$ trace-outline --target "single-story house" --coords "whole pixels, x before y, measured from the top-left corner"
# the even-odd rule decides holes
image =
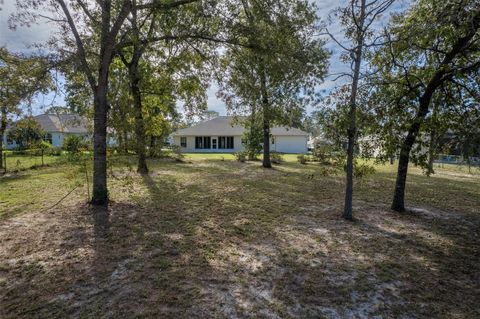
[[[53,147],[61,147],[64,139],[67,135],[78,135],[88,139],[90,136],[87,127],[88,122],[85,118],[77,114],[41,114],[33,117],[45,132],[44,140],[52,144]],[[8,137],[8,127],[3,137],[3,144],[6,149],[13,149],[19,146],[15,140],[10,140]]]
[[[231,153],[243,150],[243,146],[241,140],[245,129],[241,124],[234,120],[234,116],[220,116],[213,119],[199,123],[193,126],[179,130],[173,133],[173,144],[179,146],[183,152],[210,152]],[[271,141],[270,150],[275,152],[288,153],[303,153],[307,152],[307,147],[308,133],[296,128],[281,126],[276,126],[271,128]]]

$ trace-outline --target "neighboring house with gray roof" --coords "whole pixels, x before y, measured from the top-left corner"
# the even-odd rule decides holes
[[[52,144],[53,147],[61,147],[66,136],[71,135],[77,135],[86,138],[90,136],[88,128],[88,121],[83,117],[77,114],[41,114],[33,117],[45,132],[44,140]],[[6,149],[13,149],[19,146],[17,144],[14,140],[8,140],[8,127],[3,137],[3,144]]]
[[[221,116],[210,120],[202,122],[190,127],[178,130],[172,134],[174,145],[178,145],[183,152],[237,152],[243,149],[241,139],[245,129],[238,121],[234,121],[234,116]],[[276,126],[271,129],[271,136],[272,134],[270,149],[272,151],[284,153],[303,153],[307,152],[307,147],[308,133],[296,128],[281,126]]]

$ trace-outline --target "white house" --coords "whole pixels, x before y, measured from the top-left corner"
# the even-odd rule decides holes
[[[84,118],[76,114],[43,114],[33,117],[45,132],[44,140],[52,144],[53,147],[61,147],[64,139],[67,135],[78,135],[88,139],[90,135],[87,129],[87,120]],[[8,128],[3,137],[3,144],[6,149],[13,149],[18,147],[17,143],[13,140],[8,139]]]
[[[179,146],[183,152],[217,152],[221,153],[232,152],[237,152],[243,150],[241,139],[245,129],[241,124],[233,121],[234,116],[222,116],[196,124],[194,126],[179,130],[173,133],[173,144]],[[271,129],[271,136],[272,134],[270,149],[272,151],[284,153],[303,153],[307,152],[307,147],[308,133],[296,128],[280,126],[276,126]]]

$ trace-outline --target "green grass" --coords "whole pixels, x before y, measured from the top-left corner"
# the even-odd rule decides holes
[[[480,229],[480,175],[468,173],[466,169],[454,166],[437,167],[435,176],[428,178],[418,168],[410,167],[407,188],[407,205],[416,209],[413,213],[398,214],[389,210],[395,178],[396,165],[377,165],[375,174],[356,181],[354,197],[354,223],[341,220],[345,176],[326,174],[325,167],[311,163],[304,165],[296,163],[296,155],[286,155],[286,162],[269,170],[262,169],[261,162],[238,163],[230,154],[187,154],[183,164],[167,159],[148,160],[150,175],[141,176],[135,173],[135,158],[126,156],[111,158],[109,181],[111,203],[107,215],[84,204],[87,190],[82,173],[78,168],[66,165],[26,171],[0,179],[0,237],[2,241],[0,258],[0,318],[48,317],[53,318],[76,317],[248,318],[273,317],[290,318],[357,317],[478,318],[478,265],[480,261],[478,233]],[[76,185],[82,185],[56,206],[51,208]]]
[[[18,155],[7,155],[7,171],[13,171],[24,170],[29,169],[33,167],[37,167],[42,165],[42,156]],[[62,157],[58,156],[53,156],[45,155],[43,158],[43,165],[54,165],[61,161],[62,161]]]
[[[184,153],[185,158],[189,160],[235,160],[235,157],[233,153]],[[281,156],[285,162],[297,162],[297,158],[298,154],[282,154]],[[259,154],[258,160],[261,161],[263,157]]]

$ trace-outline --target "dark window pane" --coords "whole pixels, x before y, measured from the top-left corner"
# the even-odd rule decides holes
[[[226,137],[222,136],[218,138],[219,140],[219,149],[225,149],[225,138]]]
[[[227,136],[227,144],[226,148],[229,149],[233,149],[234,147],[234,138],[233,136],[229,136],[228,138]]]
[[[202,137],[196,137],[196,142],[195,147],[198,149],[202,149],[203,147],[203,142],[202,144],[203,140]]]
[[[211,147],[211,138],[209,137],[203,137],[203,148],[206,149],[210,149]]]

